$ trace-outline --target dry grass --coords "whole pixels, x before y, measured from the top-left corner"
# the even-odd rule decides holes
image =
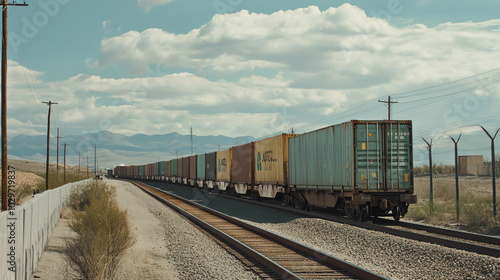
[[[408,217],[411,219],[441,226],[446,226],[488,234],[500,234],[500,198],[497,191],[497,209],[499,213],[497,218],[494,217],[493,212],[492,183],[490,178],[480,177],[459,177],[460,199],[460,218],[457,222],[456,203],[456,191],[455,178],[451,176],[434,178],[434,206],[431,210],[430,197],[430,186],[428,177],[415,178],[415,191],[419,200],[417,204],[410,206]],[[497,180],[497,186],[500,186],[500,181]]]
[[[121,211],[118,206],[115,196],[114,191],[103,182],[95,180],[77,189],[70,197],[70,205],[73,209],[73,216],[70,223],[70,227],[78,236],[68,240],[66,253],[70,264],[73,269],[78,272],[83,279],[114,279],[114,274],[118,267],[121,257],[125,250],[131,246],[135,240],[131,233],[126,211]]]

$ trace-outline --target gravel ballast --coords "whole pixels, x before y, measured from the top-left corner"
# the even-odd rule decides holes
[[[437,245],[405,239],[387,234],[314,218],[306,218],[295,213],[287,212],[270,208],[207,194],[193,194],[194,189],[168,184],[155,184],[165,189],[169,189],[176,193],[189,199],[194,200],[231,216],[237,217],[245,221],[310,247],[347,261],[391,279],[500,279],[500,260],[493,257],[463,251]]]
[[[112,184],[120,188],[123,188],[139,199],[141,204],[145,207],[161,222],[164,236],[158,236],[158,246],[164,246],[168,249],[166,257],[172,261],[174,268],[177,272],[180,279],[259,279],[259,277],[252,272],[237,259],[214,241],[172,210],[129,183],[117,181],[112,181]]]

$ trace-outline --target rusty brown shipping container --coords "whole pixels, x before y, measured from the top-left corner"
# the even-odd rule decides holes
[[[224,182],[229,182],[231,179],[231,149],[227,149],[227,150],[217,152],[216,157],[217,170],[216,175],[217,181]]]
[[[255,184],[265,184],[280,185],[282,186],[287,184],[288,158],[288,138],[295,136],[291,134],[283,134],[277,136],[260,140],[255,142],[255,168]]]
[[[250,185],[254,185],[254,164],[255,160],[254,155],[254,142],[238,146],[232,148],[231,167],[231,181],[234,183],[246,183]]]
[[[181,177],[184,178],[188,178],[189,176],[189,158],[187,157],[183,158],[182,159],[182,173]]]
[[[171,161],[167,161],[165,165],[165,176],[168,177],[172,176],[171,165]]]
[[[182,177],[183,167],[182,161],[183,162],[182,158],[178,158],[177,161],[177,172],[176,177]]]
[[[189,161],[189,174],[188,178],[191,179],[196,179],[197,177],[197,156],[195,155],[188,157]]]

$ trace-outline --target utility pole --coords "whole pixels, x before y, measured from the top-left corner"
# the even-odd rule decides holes
[[[59,139],[63,138],[64,137],[59,137],[59,127],[57,130],[57,173],[56,177],[58,177],[59,171]]]
[[[492,168],[492,179],[493,199],[493,211],[495,218],[497,213],[496,204],[496,179],[495,158],[495,154],[494,141],[500,129],[497,129],[497,130],[493,137],[489,134],[489,133],[484,127],[480,126],[488,136],[491,140],[491,148]]]
[[[79,152],[79,156],[78,171],[78,181],[80,178],[80,168],[81,170],[80,166],[81,168],[81,163],[80,158],[81,160],[81,155],[80,154],[82,153]]]
[[[89,176],[89,170],[88,166],[89,168],[88,159],[88,154],[87,157],[87,162],[86,167],[87,173],[86,171],[87,175],[87,179]]]
[[[455,152],[455,169],[456,189],[456,205],[457,219],[457,223],[459,220],[460,213],[459,196],[459,181],[458,162],[458,150],[457,146],[459,141],[461,137],[461,133],[456,141],[451,135],[450,137],[453,142],[454,142]]]
[[[94,170],[94,176],[98,175],[97,174],[97,158],[96,147],[96,143],[95,146],[95,155]]]
[[[191,126],[190,133],[191,147],[191,155],[193,155],[193,130]]]
[[[378,102],[384,103],[388,104],[388,119],[390,122],[391,118],[391,104],[400,103],[398,102],[391,101],[391,96],[388,96],[388,101],[383,101],[379,100]]]
[[[66,182],[66,146],[70,146],[65,143],[64,146],[64,185]]]
[[[218,151],[220,151],[220,148],[221,146],[219,142],[218,147]]]
[[[49,160],[50,144],[50,124],[51,110],[51,106],[54,104],[59,104],[51,101],[48,102],[41,102],[47,104],[48,104],[49,108],[48,112],[48,116],[47,135],[47,146],[46,165],[46,190],[49,190]]]
[[[7,140],[7,60],[8,24],[8,11],[7,6],[28,6],[28,4],[18,4],[16,3],[8,4],[6,0],[2,0],[3,11],[2,16],[2,48],[1,71],[1,141],[2,181],[2,210],[6,211],[9,208],[8,203],[8,175]]]
[[[432,214],[434,209],[433,196],[433,178],[432,159],[432,138],[429,144],[422,136],[423,141],[427,144],[429,153],[429,164],[430,182],[430,210]]]

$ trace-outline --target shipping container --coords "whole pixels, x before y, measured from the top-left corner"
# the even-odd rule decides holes
[[[253,142],[242,145],[233,147],[232,149],[231,164],[231,182],[236,183],[244,183],[248,185],[254,185],[254,164],[255,160],[254,155],[254,142]]]
[[[196,179],[197,177],[197,156],[195,155],[188,157],[189,161],[189,173],[188,178],[191,179]]]
[[[178,175],[178,164],[179,166],[178,161],[180,160],[176,159],[172,159],[171,162],[171,176],[173,177],[177,177]]]
[[[226,150],[217,152],[216,155],[216,161],[217,167],[216,176],[216,180],[222,182],[230,182],[231,180],[231,148]]]
[[[177,161],[177,177],[182,177],[183,171],[183,160],[182,158],[178,158]]]
[[[287,184],[288,158],[288,138],[292,137],[295,135],[287,134],[284,134],[261,140],[255,142],[255,184],[264,184],[279,185],[283,186]]]
[[[173,161],[169,160],[171,161],[166,161],[165,166],[165,176],[167,177],[171,177],[172,175],[172,171],[171,162]]]
[[[187,157],[183,158],[182,159],[182,168],[181,177],[184,178],[189,178],[189,158]]]
[[[205,154],[201,154],[197,156],[197,174],[196,178],[199,180],[205,180],[205,160],[206,156]]]
[[[166,161],[161,161],[160,163],[159,161],[158,168],[158,175],[161,176],[165,176],[166,174]]]
[[[208,153],[206,154],[205,163],[205,172],[206,180],[211,181],[216,181],[217,179],[216,175],[217,165],[217,152],[212,152],[214,153]]]
[[[294,137],[289,139],[289,175],[290,185],[300,188],[323,190],[364,191],[364,192],[409,191],[413,192],[412,155],[412,135],[411,121],[352,121],[345,123],[328,127]]]
[[[138,173],[139,177],[143,177],[144,175],[144,171],[145,167],[144,165],[140,165],[138,168]]]

